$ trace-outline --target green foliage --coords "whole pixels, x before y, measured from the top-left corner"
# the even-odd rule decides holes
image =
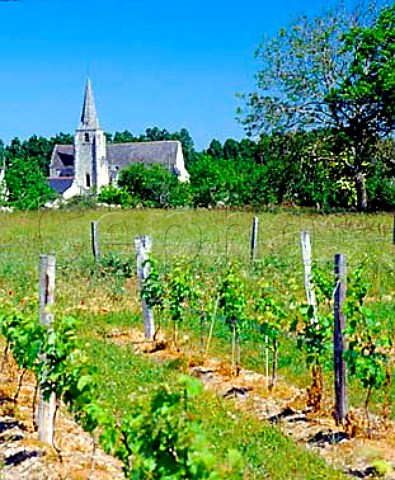
[[[350,60],[347,66],[346,74],[338,86],[330,90],[327,100],[331,108],[336,108],[343,124],[342,133],[353,145],[357,136],[360,148],[365,148],[364,142],[368,143],[374,141],[380,136],[389,134],[395,126],[395,36],[395,5],[382,7],[377,20],[375,17],[369,25],[356,26],[343,36],[343,51],[350,54]]]
[[[79,347],[79,341],[76,334],[76,320],[72,317],[63,317],[55,322],[53,326],[46,327],[38,323],[37,314],[24,313],[12,308],[0,317],[1,332],[6,338],[15,360],[21,369],[34,371],[45,400],[53,393],[67,404],[85,428],[91,431],[98,426],[92,424],[84,409],[87,404],[91,403],[94,396],[95,381],[93,376],[94,370],[87,363],[87,358]]]
[[[135,273],[135,268],[136,268],[134,259],[130,258],[123,259],[118,253],[109,253],[102,256],[99,263],[99,273],[104,276],[113,276],[122,279],[128,278],[132,277]]]
[[[387,319],[374,314],[371,308],[364,306],[364,301],[371,284],[363,280],[363,268],[358,268],[349,280],[348,294],[345,309],[347,320],[347,348],[345,356],[350,374],[359,381],[366,391],[365,407],[367,415],[372,391],[385,387],[389,388],[388,381],[392,376],[388,376],[388,371],[393,360],[393,347],[395,339],[391,322]]]
[[[378,476],[379,477],[385,477],[392,474],[393,472],[393,468],[391,464],[385,460],[383,459],[374,459],[372,462],[372,467],[374,470],[374,474]]]
[[[179,259],[175,261],[171,270],[166,277],[166,298],[170,316],[174,326],[174,340],[177,344],[178,328],[178,324],[184,320],[185,313],[190,301],[194,296],[194,291],[192,285],[192,280],[190,268],[190,264],[185,263],[185,259]]]
[[[272,372],[269,388],[271,391],[274,387],[276,382],[278,362],[279,340],[284,330],[288,330],[288,325],[284,324],[287,318],[287,314],[276,299],[274,293],[273,289],[269,287],[268,283],[262,279],[259,285],[259,289],[254,295],[254,308],[257,324],[258,324],[260,333],[264,336],[266,343],[270,340],[270,345],[273,353]]]
[[[5,180],[9,194],[8,199],[9,205],[19,210],[31,210],[36,209],[48,202],[56,198],[56,194],[51,189],[37,162],[33,157],[27,160],[21,159],[13,159],[8,168],[5,174]]]
[[[239,143],[233,139],[227,139],[224,144],[223,149],[223,156],[224,160],[237,159],[239,155]]]
[[[144,164],[132,164],[121,172],[119,182],[119,186],[130,195],[134,204],[140,203],[145,206],[154,207],[161,207],[182,206],[188,204],[190,200],[189,195],[189,185],[178,181],[177,177],[161,165],[154,164],[147,168]]]
[[[254,309],[257,316],[257,320],[263,335],[267,336],[272,340],[276,340],[279,338],[280,334],[284,327],[284,321],[287,317],[287,314],[279,303],[275,298],[273,290],[269,286],[264,280],[259,283],[259,290],[257,293],[254,304]]]
[[[258,144],[246,138],[238,142],[228,138],[223,147],[219,141],[213,139],[207,151],[200,154],[194,154],[194,160],[187,165],[190,176],[190,183],[181,183],[171,174],[157,165],[148,169],[142,165],[134,166],[120,183],[132,199],[130,205],[141,204],[145,206],[164,207],[180,207],[188,205],[199,207],[232,206],[251,205],[261,207],[269,203],[277,204],[282,203],[319,208],[323,210],[356,208],[357,202],[354,181],[347,166],[349,159],[344,143],[332,129],[313,130],[262,135]],[[393,141],[380,141],[376,144],[375,161],[363,168],[368,172],[366,184],[371,209],[391,209],[395,198],[395,172],[392,166],[393,150]],[[110,201],[121,204],[117,191],[112,188]]]
[[[221,281],[218,293],[219,299],[219,306],[223,313],[225,322],[231,331],[232,335],[232,344],[231,356],[232,366],[236,365],[236,374],[238,374],[241,368],[240,359],[240,331],[242,326],[246,319],[246,312],[245,312],[247,301],[245,291],[245,283],[241,277],[239,272],[235,264],[230,264],[227,269]]]
[[[122,188],[117,188],[111,185],[110,186],[102,188],[97,198],[98,202],[106,203],[107,204],[120,205],[123,207],[133,206],[133,199],[126,189]]]
[[[233,328],[239,329],[240,326],[245,319],[246,298],[245,293],[245,284],[241,277],[237,267],[233,264],[231,264],[226,271],[221,283],[219,290],[219,307],[222,309],[226,322],[233,331]]]
[[[183,479],[219,479],[219,473],[215,467],[215,456],[210,453],[206,439],[197,422],[191,419],[191,415],[188,411],[188,403],[190,398],[200,393],[202,386],[199,382],[188,377],[180,378],[178,389],[171,389],[168,385],[163,385],[157,388],[150,399],[142,399],[134,404],[132,412],[124,417],[120,426],[117,440],[114,446],[115,455],[122,460],[126,477],[132,479],[170,479],[174,480]]]
[[[307,389],[308,395],[307,406],[312,407],[315,411],[319,411],[322,406],[322,397],[324,389],[324,383],[323,366],[328,360],[328,354],[333,348],[333,320],[332,311],[327,309],[331,304],[333,290],[331,282],[326,273],[315,266],[313,277],[313,283],[316,295],[317,307],[315,310],[313,305],[303,305],[298,308],[298,316],[291,326],[291,330],[295,330],[297,334],[297,347],[305,352],[305,358],[306,364],[311,368],[312,382],[311,386]]]
[[[346,356],[351,375],[359,379],[365,389],[378,388],[382,387],[386,380],[386,368],[389,363],[389,355],[393,342],[392,335],[383,334],[388,328],[387,322],[377,318],[369,308],[362,307],[359,314],[356,331],[351,328],[348,331],[349,336],[348,349]]]
[[[110,186],[102,189],[98,197],[94,194],[74,197],[67,202],[67,209],[93,208],[97,201],[127,207],[135,207],[139,205],[146,207],[175,208],[189,206],[201,207],[230,206],[240,207],[246,205],[260,207],[269,204],[280,204],[313,207],[326,211],[333,209],[353,209],[358,205],[355,188],[353,160],[350,155],[350,146],[342,133],[331,127],[261,134],[258,142],[245,138],[240,141],[228,139],[223,144],[214,139],[207,150],[199,154],[194,151],[188,132],[185,133],[184,144],[189,144],[190,154],[187,167],[190,174],[190,182],[182,183],[164,167],[157,164],[147,167],[142,164],[131,166],[129,171],[121,172],[120,188]],[[16,208],[29,208],[29,202],[33,208],[53,198],[53,192],[47,189],[41,202],[35,202],[37,185],[42,185],[42,180],[24,181],[32,172],[27,170],[27,164],[36,165],[33,170],[41,169],[46,176],[51,151],[54,143],[71,143],[73,139],[70,135],[60,134],[49,139],[34,136],[23,142],[16,138],[8,146],[0,147],[0,158],[3,154],[7,165],[24,160],[26,168],[20,167],[24,175],[17,175],[17,191],[13,197]],[[392,209],[395,201],[395,171],[393,167],[394,143],[392,139],[377,139],[368,153],[368,161],[363,161],[362,169],[366,179],[366,189],[371,210]],[[151,128],[142,135],[135,136],[127,130],[106,136],[116,142],[137,141],[180,140],[182,131],[173,134],[164,129]],[[33,202],[23,200],[26,195],[33,196]]]
[[[255,164],[253,160],[249,159],[238,160],[234,159],[225,160],[223,159],[215,159],[205,154],[196,157],[195,162],[189,167],[190,181],[190,186],[192,194],[192,199],[194,206],[202,207],[215,206],[218,204],[234,206],[240,206],[248,204],[261,205],[270,201],[271,199],[268,193],[268,181],[264,178],[267,174],[267,170],[264,166]]]
[[[369,177],[367,178],[366,185],[368,195],[370,210],[375,211],[388,211],[392,210],[395,204],[395,181],[394,172],[392,171],[391,164],[380,158],[377,161]],[[387,152],[391,155],[393,153]]]
[[[210,143],[209,147],[207,150],[207,154],[213,159],[218,159],[223,158],[223,148],[221,144],[217,139],[213,139]]]
[[[65,203],[60,205],[60,209],[65,209],[73,211],[74,210],[78,211],[96,208],[97,198],[96,194],[93,190],[86,194],[76,195],[71,198]]]
[[[197,421],[207,438],[205,451],[215,456],[220,479],[239,480],[247,477],[279,479],[293,478],[296,470],[301,478],[328,479],[342,478],[342,474],[327,467],[324,461],[301,446],[295,444],[290,438],[283,436],[279,430],[233,407],[229,401],[221,399],[204,391],[203,394],[190,399],[186,415],[190,426]],[[115,411],[122,411],[128,408],[132,414],[136,411],[132,404],[135,398],[145,397],[145,413],[151,408],[151,396],[145,396],[146,392],[152,391],[156,395],[159,383],[165,381],[170,387],[171,392],[179,392],[179,387],[173,387],[177,380],[179,374],[159,362],[155,362],[143,355],[133,355],[131,349],[126,346],[121,347],[109,342],[95,340],[89,350],[92,360],[100,369],[100,384],[99,397],[100,401],[107,400]],[[87,315],[83,323],[91,329],[94,337],[99,322],[109,320],[108,316],[103,317]],[[121,317],[114,315],[114,320]],[[282,462],[282,469],[277,468]],[[150,435],[146,441],[151,442]],[[254,351],[253,356],[259,355]]]
[[[150,266],[150,270],[148,275],[144,278],[142,288],[142,297],[146,302],[148,306],[152,308],[157,307],[161,310],[164,306],[164,297],[165,293],[162,284],[162,280],[160,277],[159,271],[157,269],[156,262],[152,256],[146,260]]]
[[[1,332],[5,337],[13,353],[14,358],[20,368],[25,369],[32,369],[38,358],[44,335],[44,330],[42,326],[38,324],[37,315],[28,314],[24,315],[20,312],[15,311],[11,313],[0,316]]]
[[[296,19],[289,25],[281,29],[275,37],[260,44],[255,54],[260,63],[260,70],[256,73],[257,91],[243,97],[246,101],[246,111],[240,110],[241,119],[250,134],[257,134],[287,131],[294,131],[305,128],[319,128],[332,125],[335,112],[331,112],[323,101],[329,84],[336,83],[342,77],[347,59],[339,53],[342,46],[340,38],[342,34],[348,31],[353,21],[353,15],[342,7],[338,7],[313,18],[302,16]]]
[[[300,315],[303,320],[303,327],[298,331],[297,342],[298,348],[306,350],[306,363],[314,367],[322,365],[326,358],[326,354],[330,351],[332,334],[333,321],[331,317],[327,315],[319,315],[317,323],[315,322],[313,308],[314,307],[306,305],[299,309]]]
[[[394,97],[395,85],[393,64],[395,55],[394,26],[394,7],[382,8],[378,19],[374,15],[371,3],[363,9],[358,6],[355,12],[348,12],[342,4],[313,18],[303,16],[297,19],[286,28],[281,29],[276,37],[261,44],[256,54],[261,63],[261,69],[256,73],[257,87],[255,92],[243,96],[247,107],[238,111],[249,135],[271,135],[284,132],[310,131],[317,128],[326,134],[333,156],[341,152],[341,162],[345,177],[354,182],[357,199],[357,207],[364,211],[367,207],[365,177],[368,172],[379,138],[390,133],[395,125]]]
[[[44,398],[48,399],[52,393],[55,393],[57,398],[64,398],[66,401],[75,398],[75,393],[83,391],[86,386],[90,383],[90,378],[82,375],[83,367],[82,355],[78,349],[78,343],[76,333],[76,320],[72,317],[63,317],[59,320],[55,320],[54,327],[48,327],[43,339],[40,351],[40,356],[35,367],[37,378]]]
[[[62,133],[62,132],[49,139],[41,136],[34,135],[25,141],[21,141],[18,137],[12,139],[11,143],[4,148],[4,157],[8,168],[16,159],[20,159],[30,163],[30,159],[34,159],[42,172],[46,177],[49,173],[49,166],[53,149],[56,144],[74,144],[72,135]]]
[[[333,315],[331,309],[326,308],[332,304],[333,288],[333,283],[328,275],[322,270],[315,266],[313,276],[313,282],[317,305],[317,311],[316,313],[312,305],[302,305],[299,309],[299,317],[293,325],[293,329],[297,331],[297,347],[306,351],[306,363],[313,367],[321,367],[325,361],[332,346],[333,324]],[[301,324],[297,322],[301,320]]]

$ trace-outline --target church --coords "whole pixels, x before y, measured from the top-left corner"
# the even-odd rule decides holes
[[[119,173],[130,164],[142,163],[148,166],[155,164],[160,164],[176,175],[181,182],[188,181],[189,177],[185,167],[181,143],[177,141],[164,141],[125,143],[107,143],[104,131],[100,128],[90,80],[87,79],[80,123],[75,133],[74,145],[55,145],[51,158],[49,183],[52,189],[65,199],[78,195],[88,193],[93,190],[99,193],[102,188],[111,185],[116,186]]]

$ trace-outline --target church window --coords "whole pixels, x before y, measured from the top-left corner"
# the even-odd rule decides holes
[[[89,174],[86,174],[86,179],[85,177],[86,183],[86,187],[89,188],[91,187],[91,183],[90,176]]]
[[[89,137],[89,133],[85,133],[84,136],[84,138],[85,142],[89,142],[90,141]]]

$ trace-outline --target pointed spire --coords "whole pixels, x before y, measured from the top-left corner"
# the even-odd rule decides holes
[[[96,111],[92,90],[91,83],[90,79],[88,77],[86,84],[83,107],[81,117],[81,123],[80,128],[84,128],[95,129],[99,128],[99,123]]]

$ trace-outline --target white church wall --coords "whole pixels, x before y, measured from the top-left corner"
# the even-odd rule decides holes
[[[188,173],[185,167],[184,158],[182,150],[182,147],[180,142],[178,142],[178,145],[176,157],[174,169],[179,181],[182,182],[188,182],[190,178]]]

